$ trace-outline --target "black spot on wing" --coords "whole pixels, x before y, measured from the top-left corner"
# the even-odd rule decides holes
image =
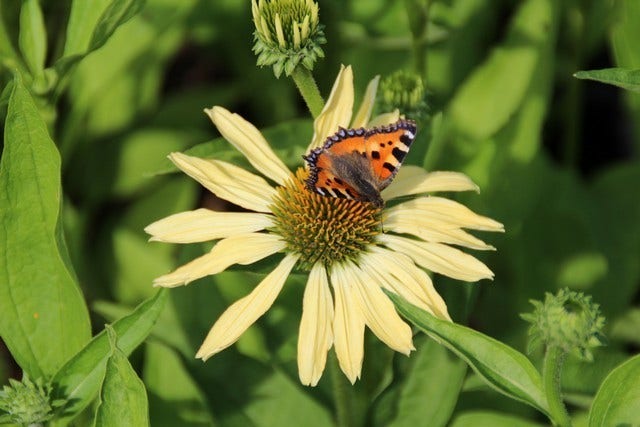
[[[386,161],[383,165],[383,169],[384,168],[388,170],[393,173],[396,171],[396,167],[393,165],[387,162]]]
[[[407,151],[404,151],[397,147],[394,147],[392,151],[392,155],[399,161],[397,162],[402,162],[407,153]]]
[[[409,137],[408,135],[403,133],[400,137],[400,141],[406,145],[406,146],[410,146],[412,143],[414,139]]]
[[[371,154],[372,158],[377,160],[380,159],[380,153],[377,151],[372,151]]]

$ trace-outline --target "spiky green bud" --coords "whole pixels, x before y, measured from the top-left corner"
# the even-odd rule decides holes
[[[45,384],[40,380],[32,381],[25,375],[21,382],[13,379],[9,379],[9,385],[5,385],[0,392],[0,423],[15,423],[25,425],[29,425],[43,423],[53,417],[55,408],[63,403],[61,402],[51,402],[50,397],[51,387]]]
[[[422,79],[419,75],[403,70],[399,70],[384,78],[380,83],[379,98],[379,111],[391,111],[398,109],[402,114],[415,120],[419,120],[428,117],[428,106],[426,100],[426,88]]]
[[[530,339],[529,348],[530,350],[543,343],[546,347],[553,346],[562,350],[566,353],[573,352],[584,360],[591,361],[593,357],[591,351],[595,347],[604,345],[606,341],[602,334],[605,318],[600,315],[599,305],[592,302],[591,297],[568,289],[562,289],[555,295],[546,292],[544,302],[532,300],[531,302],[535,307],[534,312],[521,315],[522,318],[532,324],[529,330]]]
[[[297,66],[302,66],[311,71],[318,58],[324,57],[324,53],[320,46],[326,42],[322,26],[319,22],[319,6],[311,0],[257,0],[252,0],[252,8],[253,20],[255,25],[254,38],[255,43],[253,49],[258,57],[257,66],[273,66],[274,74],[278,77],[284,72],[287,76],[291,75]]]

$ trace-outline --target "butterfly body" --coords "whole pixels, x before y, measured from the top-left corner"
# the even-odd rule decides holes
[[[306,183],[310,190],[325,196],[349,199],[372,203],[379,208],[384,205],[380,192],[389,185],[397,173],[415,137],[417,129],[415,122],[411,120],[401,120],[391,125],[367,130],[363,128],[357,129],[340,129],[337,133],[327,138],[323,146],[313,150],[304,158],[310,166],[310,173]]]

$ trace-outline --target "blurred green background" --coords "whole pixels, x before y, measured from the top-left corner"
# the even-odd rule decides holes
[[[420,1],[320,0],[320,18],[326,31],[325,59],[318,62],[313,73],[326,97],[341,64],[352,64],[358,96],[372,77],[417,67],[416,52],[421,52],[431,114],[442,111],[449,127],[442,143],[430,151],[428,119],[406,162],[468,173],[481,188],[481,193],[454,196],[476,211],[505,223],[505,235],[482,236],[499,250],[480,256],[495,273],[495,281],[463,284],[437,276],[434,281],[447,302],[454,319],[525,351],[528,327],[518,314],[532,310],[529,300],[566,286],[592,295],[607,318],[608,346],[596,352],[596,361],[588,366],[570,359],[563,381],[570,402],[579,414],[611,368],[638,351],[640,343],[640,94],[572,77],[576,71],[614,67],[640,69],[640,2],[633,0],[434,0],[426,17],[409,14]],[[233,0],[147,0],[142,10],[67,74],[58,94],[31,88],[62,157],[64,231],[74,267],[90,309],[95,332],[153,293],[152,279],[206,250],[202,245],[180,246],[148,243],[142,228],[160,217],[199,206],[234,210],[171,168],[165,155],[201,144],[196,150],[226,158],[240,159],[219,137],[202,109],[216,104],[238,113],[262,129],[289,166],[296,167],[311,136],[311,119],[292,81],[255,66],[250,2]],[[234,346],[204,364],[192,357],[219,313],[258,282],[258,273],[232,271],[171,291],[169,304],[147,344],[135,352],[132,359],[149,392],[152,425],[209,425],[213,419],[222,425],[285,425],[297,413],[321,426],[330,419],[330,393],[326,374],[317,389],[306,389],[297,382],[295,354],[303,280],[294,275],[273,309]],[[396,358],[376,340],[367,340],[363,378],[355,387],[356,408],[371,420],[386,419],[372,409],[371,402],[392,395],[391,373],[407,370],[421,357]],[[543,422],[545,417],[488,389],[469,375],[454,409],[454,416],[469,410],[497,410]],[[48,66],[63,55],[71,2],[66,0],[41,1],[46,28]],[[0,11],[4,26],[0,54],[18,46],[20,0],[1,0]],[[0,347],[0,384],[20,373],[5,347]],[[412,20],[428,19],[427,33],[412,36]],[[0,71],[0,86],[5,87],[13,78],[7,61]],[[5,90],[0,107],[4,118],[7,95]],[[97,9],[109,2],[95,1]]]

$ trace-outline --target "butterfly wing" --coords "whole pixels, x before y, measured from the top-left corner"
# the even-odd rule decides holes
[[[389,185],[397,173],[415,138],[417,129],[415,121],[409,120],[401,120],[393,124],[385,127],[370,129],[365,136],[365,144],[368,158],[369,158],[373,174],[378,181],[378,190],[381,191]]]
[[[325,142],[324,146],[311,151],[308,155],[303,157],[308,163],[310,167],[310,174],[306,182],[309,189],[325,196],[331,196],[341,198],[361,200],[359,191],[336,174],[334,162],[338,159],[353,157],[355,155],[364,158],[366,157],[365,135],[366,131],[363,129],[340,129],[337,133],[328,138]]]
[[[379,192],[389,185],[402,163],[416,135],[416,123],[410,120],[400,120],[395,124],[366,131],[365,129],[341,129],[326,140],[324,146],[313,150],[304,158],[310,166],[310,172],[306,184],[309,189],[322,195],[370,202],[380,206],[384,205]]]

